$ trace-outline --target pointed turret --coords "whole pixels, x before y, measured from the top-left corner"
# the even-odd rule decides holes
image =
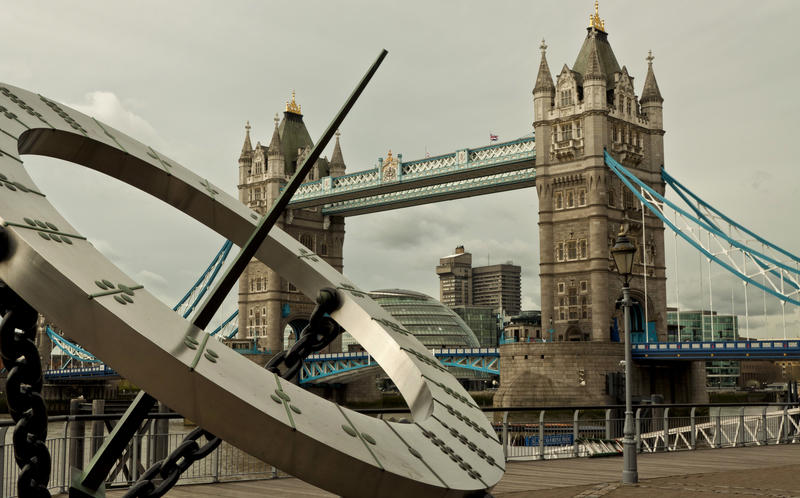
[[[534,95],[541,92],[554,92],[555,88],[553,80],[546,58],[546,51],[547,47],[544,38],[540,46],[541,54],[541,59],[538,73],[535,85],[533,89]]]
[[[247,181],[247,177],[252,174],[252,166],[253,150],[250,139],[250,125],[248,120],[245,127],[246,134],[239,160],[238,159],[239,169],[239,185],[243,185]]]
[[[333,152],[329,164],[331,177],[336,177],[344,175],[346,167],[341,150],[340,143],[340,131],[337,130],[336,135],[336,139]]]
[[[539,121],[547,118],[547,113],[554,107],[555,87],[546,58],[546,52],[547,46],[543,38],[540,46],[541,54],[541,58],[540,65],[535,85],[533,89],[534,101],[534,120]]]
[[[592,36],[590,43],[590,49],[588,57],[588,62],[584,76],[584,81],[589,80],[605,80],[607,78],[599,58],[596,36]]]
[[[652,65],[654,58],[650,50],[647,59],[648,65],[648,70],[640,100],[642,113],[647,116],[649,127],[658,130],[663,129],[663,99],[657,84]]]
[[[274,120],[275,126],[272,138],[268,147],[268,167],[267,167],[270,177],[284,178],[285,174],[285,164],[278,124],[280,119],[276,113]]]
[[[662,103],[663,101],[653,70],[652,63],[654,56],[652,55],[652,51],[649,51],[648,57],[646,59],[648,62],[648,70],[645,81],[643,90],[641,95],[640,102],[643,104],[647,102],[655,102]]]
[[[246,134],[243,145],[240,157],[241,158],[252,155],[253,149],[251,143],[250,135],[250,131],[251,127],[249,121],[247,121],[245,126]]]

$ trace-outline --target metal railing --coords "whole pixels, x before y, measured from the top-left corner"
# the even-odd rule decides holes
[[[636,406],[635,423],[637,450],[641,453],[800,443],[800,408],[797,403],[726,403],[720,404],[644,404]],[[521,460],[608,456],[621,454],[624,405],[594,406],[482,408],[492,422],[507,460]],[[70,415],[50,417],[47,443],[52,460],[49,490],[56,492],[66,492],[70,484],[71,468],[85,468],[120,414]],[[108,477],[105,488],[128,487],[152,464],[161,459],[178,446],[192,427],[184,427],[181,415],[168,413],[151,413]],[[283,477],[288,475],[224,442],[211,455],[191,466],[181,477],[178,484],[194,484]],[[15,497],[19,470],[15,463],[9,428],[14,422],[6,420],[0,423],[0,498]],[[391,409],[365,409],[360,412],[381,418],[408,413],[405,408]],[[172,422],[166,431],[156,421],[165,419]]]
[[[96,450],[102,445],[104,437],[121,415],[117,414],[73,415],[49,417],[46,443],[51,455],[51,474],[48,488],[55,493],[67,493],[71,478],[71,468],[85,469]],[[153,413],[147,419],[140,430],[128,446],[106,481],[106,488],[128,487],[153,463],[163,458],[180,445],[184,437],[193,427],[184,427],[182,417],[177,414],[159,414]],[[286,474],[229,444],[224,442],[206,458],[193,464],[181,477],[178,484],[193,484],[243,480],[277,478]],[[19,471],[14,459],[15,454],[11,439],[13,420],[0,421],[0,498],[17,497],[17,482]],[[173,421],[166,433],[159,433],[155,420],[164,419]],[[82,428],[76,437],[76,425]]]

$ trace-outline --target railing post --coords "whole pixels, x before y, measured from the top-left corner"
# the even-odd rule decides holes
[[[670,408],[668,407],[664,409],[663,418],[663,427],[664,449],[665,452],[670,451],[669,444],[669,419],[668,419]]]
[[[212,482],[216,483],[219,482],[220,466],[220,456],[222,445],[219,445],[213,452],[213,467],[214,469]]]
[[[7,427],[0,427],[0,497],[5,497],[5,453],[6,445],[5,443],[6,439]]]
[[[695,451],[696,447],[696,407],[692,406],[690,413],[691,434],[690,432],[690,449]]]
[[[580,410],[575,409],[573,417],[573,457],[578,457],[579,449],[578,450],[579,427],[579,418]]]
[[[103,444],[104,428],[104,424],[102,420],[96,420],[92,422],[92,432],[91,449],[92,455],[96,454],[97,452]],[[100,415],[104,413],[105,400],[101,399],[96,399],[92,401],[92,415]]]
[[[761,430],[758,434],[760,437],[760,441],[764,446],[768,445],[767,419],[767,406],[764,406],[762,410],[761,425]]]
[[[788,406],[784,404],[783,415],[783,420],[781,426],[782,428],[780,436],[780,444],[785,444],[789,441],[788,437],[789,433],[789,423]]]
[[[608,440],[612,438],[612,432],[611,417],[612,409],[605,409],[605,439]]]
[[[165,459],[169,452],[169,420],[166,418],[159,418],[154,421],[155,429],[155,440],[153,456],[155,462]],[[164,414],[169,413],[169,409],[163,402],[158,402],[158,414]]]
[[[81,420],[75,420],[70,427],[69,440],[69,447],[68,468],[82,469],[84,465],[84,446],[85,422]],[[69,415],[74,416],[80,414],[81,399],[70,399]],[[69,481],[71,473],[68,471],[66,480]]]
[[[68,440],[70,425],[70,421],[68,417],[65,422],[63,434],[63,445],[61,449],[61,467],[63,472],[62,479],[61,493],[66,493],[69,482],[69,464],[67,456],[68,452],[67,449],[69,438]],[[55,466],[51,464],[51,468]]]
[[[641,454],[641,408],[637,408],[635,414],[635,430],[636,452]]]
[[[508,411],[504,411],[502,420],[503,426],[502,430],[503,452],[505,461],[508,461]]]
[[[544,459],[545,451],[545,424],[544,420],[546,411],[541,409],[539,419],[539,459],[542,460]]]
[[[718,413],[717,413],[715,429],[714,440],[714,448],[721,448],[722,443],[721,426],[721,408],[718,408]]]
[[[738,424],[734,440],[734,447],[739,447],[744,446],[744,435],[746,432],[744,429],[744,407],[740,407],[739,415],[738,420]]]

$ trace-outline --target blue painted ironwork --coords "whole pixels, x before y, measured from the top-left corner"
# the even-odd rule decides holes
[[[183,318],[187,318],[199,303],[210,287],[224,264],[232,246],[232,241],[226,240],[205,271],[179,302],[172,309],[176,311],[183,310],[182,314]],[[193,294],[195,296],[187,306],[188,301]]]
[[[323,379],[331,380],[335,377],[358,370],[378,366],[366,352],[347,352],[309,355],[303,363],[300,373],[300,383],[303,384],[316,382]],[[444,366],[466,369],[490,374],[499,375],[499,352],[497,348],[451,348],[449,349],[438,349],[432,351]]]
[[[762,290],[784,302],[800,306],[800,302],[797,298],[797,290],[800,286],[800,282],[795,280],[800,274],[800,269],[792,267],[780,261],[729,236],[715,226],[711,225],[681,208],[670,201],[643,182],[620,164],[606,151],[605,156],[605,163],[620,179],[633,194],[655,215],[667,226],[697,250],[741,280]],[[723,260],[703,246],[678,227],[663,214],[662,210],[665,205],[669,207],[704,230],[742,252],[753,261],[763,268],[765,261],[773,266],[767,270],[768,274],[780,271],[781,281],[788,284],[795,291],[788,293],[777,290],[759,282],[747,275],[730,263]]]
[[[237,308],[231,315],[209,334],[210,336],[214,336],[224,330],[225,331],[220,334],[224,337],[229,339],[235,336],[238,331],[238,315],[239,311]]]
[[[117,377],[120,375],[111,368],[104,364],[100,364],[98,365],[89,367],[73,368],[62,370],[48,370],[44,372],[44,378],[48,380],[56,380],[92,378],[101,377]]]
[[[48,325],[46,328],[46,332],[52,343],[72,359],[86,363],[102,363],[89,352],[77,345],[70,342],[54,331]]]
[[[719,359],[736,360],[795,360],[800,359],[800,340],[761,340],[759,341],[711,341],[689,342],[641,343],[632,345],[632,358],[637,361],[658,360],[682,360],[686,361],[699,360],[715,360]]]
[[[446,194],[450,198],[473,195],[476,189],[508,190],[533,186],[535,175],[534,165],[536,154],[534,136],[528,136],[515,140],[472,149],[462,149],[452,153],[405,162],[400,159],[384,162],[379,167],[335,177],[328,177],[305,183],[299,187],[289,206],[300,207],[322,206],[323,214],[342,214],[354,209],[377,208],[403,201],[436,202]],[[386,174],[381,169],[391,167],[394,174]],[[502,173],[518,173],[512,175]]]

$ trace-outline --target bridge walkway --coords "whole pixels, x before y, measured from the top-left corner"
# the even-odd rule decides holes
[[[524,496],[574,497],[596,488],[596,495],[615,496],[641,496],[641,492],[651,496],[685,496],[690,487],[695,492],[692,496],[716,496],[729,493],[740,498],[748,496],[785,496],[800,495],[800,445],[777,445],[770,446],[639,454],[638,463],[641,489],[615,490],[602,488],[614,488],[621,478],[622,457],[563,459],[539,461],[508,462],[505,476],[493,491],[495,497],[520,498]],[[273,480],[233,482],[216,484],[177,486],[167,495],[171,498],[193,498],[216,497],[228,498],[269,497],[328,497],[335,496],[298,479],[286,478]],[[121,491],[109,491],[108,497],[121,497],[125,492]],[[612,486],[600,486],[609,482]]]

